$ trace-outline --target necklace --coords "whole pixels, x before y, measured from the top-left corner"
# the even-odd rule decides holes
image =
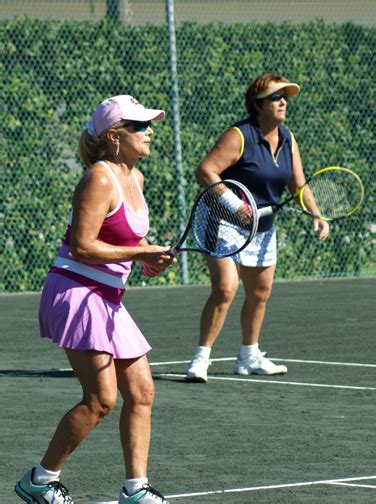
[[[134,175],[132,171],[131,171],[127,177],[123,172],[121,172],[123,177],[125,178],[132,203],[134,200],[134,190],[135,184]]]
[[[123,170],[120,170],[120,172],[121,176],[125,179],[128,189],[130,197],[132,202],[134,202],[135,181],[135,177],[133,172],[132,170],[128,170],[131,172],[127,175],[126,176],[123,172]],[[115,165],[117,164],[115,163],[114,163]]]
[[[133,203],[134,200],[134,176],[132,171],[131,173],[128,177],[128,179],[131,178],[131,185],[130,183],[129,188],[130,196]]]

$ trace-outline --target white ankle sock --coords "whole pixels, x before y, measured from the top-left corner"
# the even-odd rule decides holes
[[[133,479],[124,479],[124,483],[123,484],[129,496],[133,494],[142,487],[143,484],[147,484],[148,482],[148,478],[135,478]]]
[[[60,473],[62,471],[51,471],[46,469],[40,464],[38,464],[35,468],[33,475],[32,481],[36,484],[47,484],[53,481],[59,481]]]
[[[242,360],[251,359],[257,356],[259,352],[259,346],[257,342],[256,344],[250,345],[241,345],[240,350],[240,357]]]
[[[199,346],[196,349],[194,357],[202,357],[208,360],[210,356],[211,352],[211,347]]]

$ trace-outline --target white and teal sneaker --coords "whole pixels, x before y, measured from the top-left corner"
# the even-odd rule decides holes
[[[15,486],[15,491],[21,499],[30,504],[74,504],[73,499],[69,496],[68,489],[58,481],[54,481],[47,484],[38,485],[32,482],[32,477],[35,470],[31,468]]]
[[[143,484],[141,488],[133,494],[129,496],[124,486],[120,493],[119,500],[119,504],[168,504],[163,495],[153,488],[148,484]]]

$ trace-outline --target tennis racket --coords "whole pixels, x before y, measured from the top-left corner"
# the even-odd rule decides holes
[[[364,198],[364,188],[361,180],[358,175],[349,169],[336,166],[332,166],[316,171],[313,175],[309,177],[304,185],[300,188],[298,192],[287,199],[280,204],[261,208],[258,209],[258,218],[281,211],[287,211],[301,213],[323,220],[331,221],[348,217],[358,210]],[[285,206],[294,199],[299,201],[300,208]]]
[[[200,253],[219,258],[229,257],[243,250],[253,238],[257,230],[258,224],[258,215],[257,206],[251,193],[241,183],[231,180],[223,180],[208,186],[197,198],[192,208],[189,220],[186,229],[176,245],[170,251],[172,255],[187,251]],[[193,242],[192,246],[187,245],[187,240]]]

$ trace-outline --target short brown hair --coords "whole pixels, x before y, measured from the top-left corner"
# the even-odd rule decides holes
[[[251,82],[246,91],[245,96],[245,104],[249,115],[257,115],[257,109],[255,105],[256,96],[267,89],[271,82],[289,82],[288,79],[281,75],[268,72],[257,77]]]

